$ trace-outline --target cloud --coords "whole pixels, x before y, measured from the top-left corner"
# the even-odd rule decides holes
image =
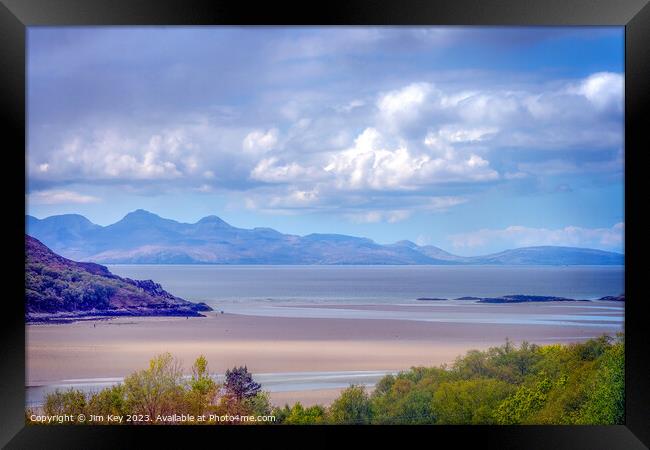
[[[504,229],[482,229],[471,232],[449,235],[448,239],[456,249],[476,249],[490,245],[500,244],[507,247],[539,246],[546,245],[582,247],[590,247],[621,250],[624,240],[624,223],[620,222],[609,228],[587,228],[572,226],[555,229],[526,227],[522,226],[510,226]]]
[[[419,186],[448,182],[468,182],[496,180],[499,174],[490,168],[488,161],[475,154],[464,155],[450,147],[443,155],[432,156],[428,154],[411,152],[404,144],[392,149],[386,145],[381,134],[374,128],[367,128],[356,138],[354,147],[337,153],[332,156],[325,170],[336,177],[337,186],[342,189],[407,190],[415,189]]]
[[[377,102],[377,106],[380,116],[390,125],[395,125],[415,120],[417,119],[421,108],[429,100],[429,96],[435,91],[431,83],[420,82],[410,84],[401,88],[381,94]]]
[[[98,202],[100,199],[96,197],[79,193],[78,192],[63,190],[51,190],[47,191],[39,191],[28,194],[28,203],[36,205],[72,204],[82,204]]]
[[[184,172],[191,172],[198,167],[197,161],[187,151],[189,147],[183,145],[183,137],[177,133],[154,134],[145,139],[123,135],[113,130],[106,130],[89,137],[75,135],[65,141],[47,157],[47,162],[36,164],[37,172],[32,172],[33,176],[48,179],[84,179],[88,181],[102,179],[122,179],[143,180],[179,178]]]
[[[297,163],[293,162],[285,164],[279,164],[279,159],[276,157],[272,157],[261,160],[251,171],[250,176],[252,179],[270,183],[294,183],[302,181],[312,181],[319,178],[323,175],[318,168],[312,167],[304,167]]]
[[[360,224],[385,222],[390,223],[396,223],[407,219],[412,215],[412,211],[400,209],[395,210],[383,211],[367,211],[363,212],[346,214],[346,216],[351,222]]]
[[[598,109],[602,111],[622,112],[623,106],[624,79],[623,74],[607,72],[599,72],[591,75],[580,82],[577,86],[569,88],[569,92],[575,92],[584,96]]]
[[[466,198],[454,196],[440,196],[438,197],[433,197],[429,198],[427,202],[424,203],[422,207],[423,209],[439,211],[445,211],[454,206],[462,204],[469,200]]]
[[[245,151],[252,152],[266,152],[274,148],[274,147],[278,142],[278,131],[275,127],[265,132],[265,131],[256,130],[250,133],[244,138],[242,146]]]

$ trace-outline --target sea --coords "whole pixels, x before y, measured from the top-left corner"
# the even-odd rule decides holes
[[[594,299],[624,293],[624,266],[478,266],[474,265],[434,266],[383,266],[260,265],[108,265],[110,271],[117,275],[134,279],[151,279],[161,284],[167,291],[191,301],[202,301],[212,306],[256,302],[388,304],[415,300],[424,297],[453,299],[466,296],[483,297],[494,297],[513,294],[554,296],[578,299]]]

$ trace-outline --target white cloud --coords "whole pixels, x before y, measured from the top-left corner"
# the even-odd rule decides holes
[[[578,85],[569,90],[569,92],[576,92],[583,95],[594,105],[600,110],[608,110],[621,111],[623,106],[624,94],[624,79],[622,74],[607,72],[599,72],[591,75],[584,79]]]
[[[468,201],[466,198],[453,196],[440,196],[436,197],[432,197],[423,205],[423,209],[428,209],[438,211],[444,211],[454,206],[462,204]]]
[[[390,91],[380,96],[377,102],[377,106],[381,114],[389,120],[413,118],[417,112],[418,108],[426,102],[428,96],[433,92],[433,84],[421,82],[410,84],[400,89]]]
[[[465,122],[487,124],[502,123],[516,117],[520,116],[523,109],[521,99],[519,95],[508,92],[485,92],[470,96],[458,102],[456,106],[457,113]]]
[[[256,130],[248,134],[243,141],[242,146],[245,151],[252,152],[266,152],[273,149],[278,142],[278,138],[279,132],[275,127],[267,131]]]
[[[488,181],[499,178],[497,172],[491,169],[488,161],[475,154],[464,155],[448,147],[444,155],[432,157],[425,153],[417,154],[409,150],[404,144],[390,149],[384,142],[382,135],[374,128],[367,128],[356,138],[354,147],[334,154],[325,170],[335,176],[337,186],[342,189],[407,190],[413,190],[419,186],[447,182]]]
[[[63,143],[63,145],[53,152],[48,161],[37,165],[39,171],[50,179],[83,178],[90,180],[122,179],[143,180],[166,179],[178,178],[185,172],[191,173],[200,163],[187,153],[191,146],[183,146],[180,135],[173,133],[163,135],[155,134],[144,140],[121,135],[113,130],[106,130],[88,138],[74,136]]]
[[[312,190],[295,190],[291,191],[285,196],[275,196],[270,199],[267,206],[273,208],[302,208],[315,205],[319,199],[319,192],[317,188]]]
[[[356,213],[351,213],[347,214],[348,219],[352,222],[361,224],[366,223],[376,223],[381,222],[396,223],[405,220],[411,216],[412,211],[401,209],[396,210],[380,211],[372,210],[374,211],[367,211]]]
[[[321,175],[318,168],[301,166],[300,164],[293,162],[286,164],[278,164],[280,160],[276,157],[262,159],[253,169],[250,174],[251,179],[271,183],[293,183],[301,181],[310,181],[319,178]]]
[[[244,204],[247,209],[257,210],[266,212],[284,214],[292,214],[296,211],[305,209],[318,208],[321,200],[321,196],[317,187],[311,190],[301,190],[293,188],[288,190],[281,195],[261,195],[256,197],[248,196],[244,199]]]
[[[91,203],[100,201],[100,199],[96,197],[66,190],[49,190],[47,191],[40,191],[34,192],[28,195],[28,203],[36,205],[70,204],[80,204]]]
[[[456,125],[444,126],[439,130],[440,137],[450,143],[456,143],[479,142],[483,141],[490,136],[493,135],[499,131],[499,129],[495,127],[478,127],[476,128],[464,127]]]
[[[504,229],[482,229],[471,232],[455,234],[448,237],[454,247],[460,249],[470,248],[474,249],[497,243],[513,247],[549,245],[561,246],[617,248],[623,246],[624,234],[624,223],[620,222],[609,228],[587,228],[572,226],[556,229],[526,227],[522,226],[510,226]]]

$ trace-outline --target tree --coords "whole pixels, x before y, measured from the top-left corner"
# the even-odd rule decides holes
[[[547,400],[549,392],[553,385],[548,378],[544,378],[531,387],[524,385],[520,386],[515,393],[511,395],[498,405],[496,412],[496,420],[498,424],[503,424],[508,425],[524,423],[532,415],[542,408]]]
[[[192,370],[192,377],[189,383],[189,390],[187,394],[191,414],[199,416],[205,413],[209,405],[211,405],[218,391],[218,385],[209,375],[206,358],[202,355],[197,358],[193,365]]]
[[[442,383],[434,394],[432,402],[436,423],[441,424],[491,424],[496,423],[495,411],[499,404],[513,391],[514,387],[508,383],[494,379],[477,379]]]
[[[622,343],[617,343],[605,351],[602,357],[592,386],[587,400],[583,406],[579,422],[585,424],[623,424],[625,416],[625,380],[624,347]]]
[[[321,405],[316,405],[306,408],[304,408],[300,402],[297,402],[290,410],[287,417],[285,418],[283,424],[299,425],[320,424],[324,422],[325,418],[325,410]]]
[[[355,385],[351,385],[349,388],[345,389],[333,403],[330,408],[330,417],[332,422],[340,424],[369,424],[371,421],[372,413],[370,400],[363,386]]]
[[[224,387],[226,392],[226,395],[233,398],[239,402],[244,399],[255,396],[261,389],[261,385],[253,380],[252,375],[248,371],[246,366],[241,367],[241,366],[226,371]]]
[[[84,392],[72,388],[65,391],[55,390],[55,392],[47,394],[45,400],[43,407],[44,413],[47,415],[55,415],[70,414],[75,416],[86,413],[86,398]]]
[[[261,416],[265,415],[269,415],[272,409],[269,394],[266,392],[261,391],[252,396],[245,398],[242,402],[244,406],[246,413],[250,415]]]
[[[92,395],[88,403],[88,412],[91,414],[106,416],[107,415],[123,415],[127,413],[125,395],[124,389],[122,385],[118,384],[102,390]]]
[[[174,359],[170,353],[165,353],[152,359],[148,369],[134,373],[124,379],[124,385],[127,407],[130,412],[136,414],[148,414],[154,420],[158,414],[167,414],[180,413],[186,410],[184,399],[184,389],[180,364]]]

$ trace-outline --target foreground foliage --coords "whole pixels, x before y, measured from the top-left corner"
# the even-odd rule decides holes
[[[219,386],[209,374],[205,357],[199,357],[193,366],[191,380],[183,378],[180,365],[169,353],[154,358],[147,369],[132,374],[121,384],[88,396],[77,389],[47,395],[43,408],[45,414],[148,414],[153,416],[167,414],[274,415],[274,423],[293,425],[321,424],[624,424],[624,352],[623,335],[613,338],[605,336],[578,344],[537,346],[524,342],[518,348],[508,341],[503,345],[484,351],[470,351],[449,366],[433,367],[415,367],[395,375],[389,375],[380,380],[370,395],[363,386],[350,386],[328,407],[317,405],[306,408],[300,403],[271,408],[269,397],[253,379],[245,366],[226,371],[226,381]]]

